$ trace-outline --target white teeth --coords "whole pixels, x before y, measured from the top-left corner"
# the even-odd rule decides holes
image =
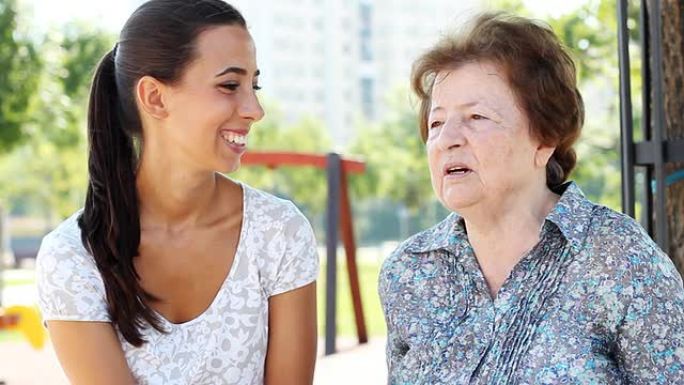
[[[244,145],[248,144],[247,143],[247,137],[246,135],[242,135],[232,132],[225,132],[223,133],[222,134],[222,138],[226,141],[233,144]]]
[[[450,174],[464,174],[471,170],[468,170],[470,169],[459,167],[453,167],[455,168],[451,168],[447,169],[447,173]]]

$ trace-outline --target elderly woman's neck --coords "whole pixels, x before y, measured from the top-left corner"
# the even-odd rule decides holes
[[[543,185],[529,188],[513,194],[509,194],[499,202],[484,202],[477,207],[473,207],[462,213],[465,221],[469,239],[480,238],[500,239],[508,234],[513,238],[518,238],[522,235],[521,231],[527,231],[529,236],[538,236],[545,219],[557,203],[560,197],[551,191],[547,186]]]
[[[463,215],[469,241],[472,246],[487,282],[494,297],[513,268],[539,241],[541,230],[546,217],[554,207],[560,197],[544,186],[533,191],[526,191],[520,194],[512,195],[504,202],[499,205],[488,205],[469,215]]]

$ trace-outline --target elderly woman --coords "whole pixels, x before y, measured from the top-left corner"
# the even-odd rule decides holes
[[[576,163],[572,146],[579,135],[584,115],[583,102],[577,89],[574,63],[551,29],[529,20],[500,14],[486,14],[477,18],[466,32],[443,41],[421,57],[414,66],[413,86],[421,101],[420,130],[426,146],[433,188],[440,201],[453,213],[437,225],[408,239],[387,259],[382,268],[379,289],[388,328],[387,359],[391,384],[684,384],[684,291],[681,278],[669,259],[633,219],[586,200],[579,187],[566,179]]]

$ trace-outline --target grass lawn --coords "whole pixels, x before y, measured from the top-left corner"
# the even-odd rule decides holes
[[[367,332],[369,336],[382,336],[386,334],[386,327],[377,291],[377,282],[380,266],[377,262],[364,262],[357,262],[360,288]],[[337,330],[338,336],[356,337],[356,327],[347,273],[346,264],[339,263],[337,271],[337,282],[338,286],[337,297]],[[326,265],[322,263],[318,283],[318,315],[319,335],[325,335],[325,296],[326,292],[325,283]]]
[[[2,275],[4,287],[16,286],[21,285],[33,285],[35,278],[35,274],[33,270],[25,269],[8,269],[2,271]]]

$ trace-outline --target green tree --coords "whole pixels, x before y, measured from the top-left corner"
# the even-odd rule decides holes
[[[113,37],[106,33],[85,27],[72,25],[59,32],[50,32],[39,46],[45,63],[39,75],[40,89],[36,94],[36,108],[31,117],[22,121],[22,129],[27,140],[0,161],[0,192],[10,200],[11,206],[21,203],[35,214],[41,214],[51,223],[70,214],[82,205],[85,192],[87,174],[85,128],[88,90],[93,71],[100,58],[111,46]]]
[[[22,129],[24,123],[35,110],[35,99],[41,65],[36,49],[33,43],[26,38],[18,26],[15,0],[0,0],[0,69],[0,130],[0,153],[7,152],[14,146],[21,142],[24,137]]]
[[[97,65],[104,54],[111,49],[114,43],[114,36],[85,24],[78,23],[66,25],[60,36],[55,39],[59,47],[59,57],[55,66],[55,74],[64,97],[64,102],[68,105],[61,110],[64,115],[64,125],[52,135],[53,142],[61,147],[79,146],[85,139],[84,131],[90,84]]]
[[[408,90],[400,89],[390,96],[389,103],[391,111],[385,120],[375,125],[371,125],[356,131],[362,133],[350,147],[350,153],[362,155],[367,165],[366,173],[353,178],[354,190],[358,197],[387,197],[394,202],[401,203],[407,208],[414,212],[431,200],[433,195],[427,165],[425,147],[419,135],[417,113],[407,98]]]

